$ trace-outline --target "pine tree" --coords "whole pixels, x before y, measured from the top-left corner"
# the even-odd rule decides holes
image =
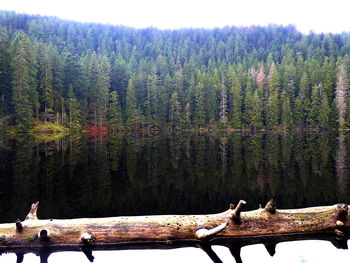
[[[97,96],[97,114],[98,124],[101,128],[106,122],[107,118],[108,100],[110,85],[110,77],[109,79],[110,71],[110,65],[108,59],[105,55],[103,55],[99,57],[98,64],[98,74],[96,82]]]
[[[318,122],[320,127],[325,129],[330,128],[330,117],[331,109],[329,104],[329,100],[325,91],[324,93],[322,93],[321,103],[318,118]]]
[[[138,129],[139,128],[140,120],[139,112],[137,106],[136,96],[135,85],[135,80],[134,78],[130,78],[126,92],[126,110],[125,112],[126,122],[130,128],[134,128]]]
[[[295,101],[294,106],[294,112],[295,120],[296,124],[300,126],[300,127],[307,126],[307,119],[308,113],[310,109],[310,88],[308,76],[306,72],[304,72],[301,79],[300,84],[299,93]]]
[[[54,103],[53,92],[53,84],[52,65],[52,61],[50,55],[49,55],[47,47],[41,47],[42,49],[42,53],[40,58],[39,59],[39,66],[40,74],[39,87],[41,94],[41,101],[43,102],[44,106],[44,121],[51,120],[52,120],[52,116]]]
[[[71,84],[68,89],[67,100],[68,120],[68,124],[70,129],[80,129],[81,127],[82,122],[81,120],[82,116],[81,111],[81,106],[76,98],[76,97],[73,90],[73,86]]]
[[[178,130],[180,127],[181,115],[180,110],[181,112],[181,106],[178,100],[178,95],[175,91],[171,96],[169,103],[169,121],[172,128],[172,130]]]
[[[121,109],[119,103],[118,95],[116,91],[112,91],[110,94],[109,104],[108,111],[108,119],[109,125],[112,129],[113,133],[118,129],[122,129],[123,124],[122,121]]]
[[[0,28],[0,119],[11,113],[11,78],[10,65],[9,44],[10,46],[8,33],[6,29]]]
[[[292,128],[293,124],[293,117],[291,105],[290,100],[285,91],[283,91],[281,95],[281,123],[284,127],[284,128],[289,130]]]
[[[151,73],[148,77],[147,87],[146,85],[147,91],[146,99],[147,112],[148,122],[155,123],[156,125],[160,125],[161,119],[160,113],[161,109],[162,99],[160,92],[160,79],[158,75],[156,67],[154,66],[151,71]]]
[[[31,42],[27,35],[22,31],[17,31],[11,43],[10,52],[11,57],[12,79],[12,101],[14,106],[16,122],[21,128],[26,129],[30,128],[34,122],[35,116],[37,116],[39,106],[38,95],[36,88],[36,70],[34,52]]]
[[[261,128],[263,124],[263,118],[262,113],[263,107],[262,94],[262,90],[260,89],[256,89],[254,92],[253,96],[252,107],[252,112],[251,123],[253,127],[257,128]]]
[[[204,92],[204,87],[203,83],[201,79],[199,79],[196,84],[195,87],[194,95],[195,99],[194,115],[193,118],[194,122],[198,128],[200,128],[204,126],[205,122],[205,100],[204,102],[205,97]]]
[[[232,124],[234,128],[241,128],[242,126],[242,87],[241,82],[238,76],[235,76],[233,80],[232,89],[231,88],[232,100]]]
[[[315,85],[312,89],[311,97],[310,110],[309,110],[307,119],[310,126],[310,129],[319,125],[318,120],[319,122],[319,115],[321,104],[321,93],[320,95],[321,89],[321,85]]]
[[[280,76],[278,71],[274,63],[272,63],[270,69],[270,71],[268,77],[268,96],[267,100],[266,117],[266,123],[269,128],[276,128],[279,123],[280,117],[280,111],[281,107],[280,102]]]

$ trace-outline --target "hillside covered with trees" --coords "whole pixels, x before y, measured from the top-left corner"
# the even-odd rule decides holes
[[[227,27],[219,29],[195,29],[159,30],[154,28],[136,29],[120,26],[80,23],[50,17],[32,16],[0,11],[0,124],[16,126],[18,130],[26,130],[32,127],[36,120],[55,122],[71,129],[80,129],[87,126],[108,127],[112,130],[128,129],[137,130],[171,130],[196,129],[212,127],[242,129],[325,129],[350,127],[349,72],[350,34],[313,34],[303,35],[292,26],[244,27]]]

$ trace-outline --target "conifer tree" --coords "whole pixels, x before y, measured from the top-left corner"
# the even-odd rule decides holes
[[[322,93],[321,103],[319,112],[318,121],[320,127],[324,129],[330,128],[330,123],[329,121],[331,117],[331,109],[329,104],[329,100],[325,91],[324,93]]]
[[[12,101],[14,106],[16,122],[21,128],[26,129],[30,128],[33,124],[35,118],[38,114],[39,103],[38,100],[38,94],[36,88],[36,71],[34,51],[30,40],[24,31],[17,31],[11,43],[10,52],[11,58],[12,80]]]
[[[319,125],[318,120],[319,122],[319,118],[318,117],[320,113],[321,101],[321,85],[316,85],[312,87],[311,99],[310,108],[308,113],[308,117],[307,117],[310,128],[311,128],[315,127]]]
[[[252,108],[251,123],[253,127],[257,128],[261,128],[263,124],[263,118],[262,113],[263,108],[262,95],[262,91],[261,89],[257,89],[254,91],[252,103]]]
[[[310,107],[310,89],[308,76],[306,72],[303,73],[300,83],[299,92],[299,93],[295,101],[294,106],[294,113],[296,124],[300,126],[300,127],[307,126],[307,118]]]
[[[136,98],[135,84],[135,80],[132,76],[132,78],[130,78],[126,92],[126,110],[125,112],[126,122],[130,128],[138,128],[140,121],[139,111],[138,110]]]
[[[110,88],[110,65],[108,59],[105,55],[103,55],[99,57],[98,64],[99,62],[98,69],[98,73],[96,82],[97,96],[97,112],[98,124],[101,128],[106,122],[107,116],[109,90]]]
[[[52,120],[52,116],[54,103],[53,92],[53,84],[52,65],[52,61],[50,56],[46,47],[41,47],[42,49],[42,53],[40,58],[39,59],[39,67],[40,73],[39,86],[41,94],[44,110],[44,121],[51,120]]]
[[[281,95],[281,123],[285,129],[291,129],[293,125],[293,117],[291,105],[290,100],[286,92],[287,91],[283,91]]]
[[[194,122],[196,125],[196,126],[200,128],[204,126],[205,122],[205,114],[204,87],[203,81],[200,79],[198,79],[196,84],[194,88],[195,88],[194,94],[195,100],[194,114],[193,119],[194,117]]]
[[[232,124],[234,128],[241,128],[242,124],[242,87],[241,82],[238,76],[234,76],[233,82],[231,90],[232,102]]]
[[[5,116],[11,114],[10,109],[11,111],[11,81],[10,62],[9,47],[10,43],[9,42],[9,38],[7,30],[3,28],[0,28],[0,119]]]
[[[73,90],[73,86],[71,84],[68,89],[67,100],[68,120],[68,124],[70,129],[80,129],[81,127],[81,120],[82,116],[80,107],[78,100],[77,100]]]
[[[171,96],[169,103],[169,121],[171,126],[173,130],[178,130],[180,127],[181,115],[180,110],[181,112],[181,106],[178,100],[178,95],[175,91]]]
[[[266,121],[267,125],[271,128],[276,128],[279,123],[280,117],[280,111],[281,107],[280,102],[280,76],[278,71],[274,63],[272,63],[270,69],[270,71],[268,77],[268,96],[267,100],[266,117]]]
[[[123,124],[122,121],[121,109],[119,103],[118,95],[116,91],[112,91],[110,94],[109,104],[108,111],[108,119],[109,125],[112,129],[114,133],[117,129],[122,129]]]

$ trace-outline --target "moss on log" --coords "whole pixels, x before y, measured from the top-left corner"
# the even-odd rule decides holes
[[[276,244],[285,241],[307,239],[317,239],[330,240],[337,248],[347,248],[347,242],[350,225],[348,213],[348,207],[345,203],[329,206],[287,210],[277,210],[274,201],[270,201],[265,208],[244,212],[245,201],[241,200],[236,208],[231,204],[229,209],[221,213],[208,215],[168,215],[124,217],[68,219],[62,220],[38,220],[37,215],[38,203],[32,205],[29,213],[24,221],[17,220],[13,223],[0,224],[0,252],[12,252],[17,254],[20,263],[23,259],[23,255],[29,252],[40,255],[41,262],[46,262],[49,255],[54,252],[61,251],[82,250],[90,261],[93,261],[92,250],[147,248],[173,248],[193,246],[202,248],[214,262],[222,262],[211,248],[211,245],[222,245],[228,247],[237,262],[241,262],[240,255],[241,246],[260,243],[264,244],[271,256],[274,254]]]

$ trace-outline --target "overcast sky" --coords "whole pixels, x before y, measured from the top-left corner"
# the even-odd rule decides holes
[[[350,0],[344,0],[270,0],[113,0],[16,0],[0,0],[0,10],[13,10],[22,13],[48,15],[77,21],[107,23],[117,25],[125,25],[140,28],[152,26],[163,29],[170,28],[198,27],[203,28],[223,27],[229,25],[267,25],[272,23],[285,25],[294,24],[302,33],[307,33],[311,30],[315,32],[335,32],[350,31]]]

